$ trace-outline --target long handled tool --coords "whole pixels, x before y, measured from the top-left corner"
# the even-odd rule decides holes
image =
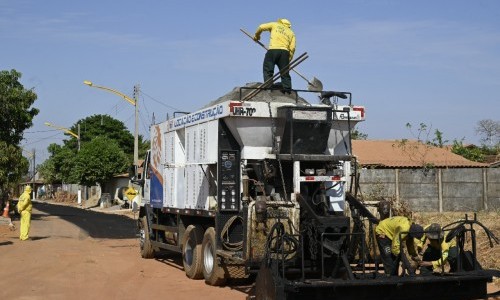
[[[277,79],[281,77],[281,72],[278,72],[259,86],[254,90],[245,96],[241,101],[247,101],[258,94],[263,89],[269,88]],[[308,58],[307,52],[301,55],[287,65],[283,70],[283,72],[288,72],[294,68],[303,61]]]
[[[323,86],[321,81],[315,77],[313,77],[310,82],[305,76],[304,76],[297,71],[293,69],[291,70],[295,72],[295,73],[305,80],[308,84],[308,90],[316,92],[320,92],[323,90]],[[252,36],[247,32],[243,29],[240,29],[243,33],[253,40],[253,36]],[[259,41],[254,41],[266,50],[268,50],[268,49],[263,43]]]

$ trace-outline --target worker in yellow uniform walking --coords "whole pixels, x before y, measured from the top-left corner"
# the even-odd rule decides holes
[[[30,196],[31,190],[32,192],[31,186],[27,185],[24,190],[20,197],[17,205],[17,209],[21,216],[20,221],[20,240],[28,240],[31,220],[32,204]]]
[[[267,53],[266,53],[263,64],[264,83],[265,82],[274,76],[274,67],[277,65],[281,73],[281,79],[282,87],[285,92],[289,93],[292,87],[291,78],[289,72],[282,72],[283,69],[289,64],[293,57],[296,45],[295,36],[294,32],[291,29],[291,24],[289,20],[285,19],[278,19],[278,22],[273,22],[261,24],[257,29],[253,38],[256,42],[260,40],[260,36],[263,31],[270,31],[270,40]]]
[[[381,258],[384,266],[385,274],[393,276],[398,275],[399,264],[401,257],[400,248],[401,242],[405,241],[408,252],[412,257],[412,259],[416,260],[417,254],[414,243],[414,239],[420,239],[423,235],[423,227],[414,223],[406,217],[402,216],[397,216],[382,220],[375,229]]]

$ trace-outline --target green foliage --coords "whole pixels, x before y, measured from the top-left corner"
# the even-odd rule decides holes
[[[51,157],[43,163],[39,168],[42,175],[48,183],[59,183],[63,182],[68,183],[89,185],[94,185],[98,183],[102,185],[113,176],[124,171],[123,166],[129,166],[133,159],[133,151],[134,139],[132,134],[128,131],[123,123],[107,115],[95,115],[78,121],[69,129],[73,132],[78,133],[78,125],[80,125],[80,136],[81,150],[78,152],[78,141],[74,136],[67,134],[69,139],[64,141],[64,145],[51,144],[48,148]],[[142,137],[139,136],[139,154],[144,153],[149,149],[149,142],[142,142]]]
[[[32,90],[26,90],[19,80],[22,74],[14,70],[9,71],[0,71],[0,129],[0,140],[17,146],[23,138],[23,134],[24,130],[32,126],[32,119],[38,114],[39,110],[35,108],[30,108],[38,97]]]
[[[80,182],[75,178],[73,174],[73,169],[75,164],[76,152],[66,146],[62,146],[55,144],[51,144],[48,148],[49,153],[51,153],[51,157],[38,167],[40,173],[47,183],[59,183],[63,182],[68,183],[72,183],[76,184]]]
[[[362,132],[356,128],[355,128],[351,130],[351,138],[354,140],[366,140],[368,138],[368,134],[366,134]]]
[[[469,160],[479,162],[485,162],[484,146],[483,149],[472,145],[473,146],[465,147],[463,144],[463,140],[457,141],[459,140],[454,140],[453,145],[451,151],[456,154],[461,156]]]
[[[0,199],[6,198],[8,191],[15,187],[22,177],[27,173],[29,166],[29,162],[22,155],[22,150],[19,146],[20,141],[22,140],[24,131],[32,126],[32,119],[38,114],[39,110],[31,107],[37,98],[37,95],[31,90],[26,90],[19,80],[22,74],[14,70],[9,71],[0,71],[0,173]]]
[[[127,156],[116,141],[107,139],[106,137],[96,137],[91,141],[82,145],[80,152],[77,155],[74,161],[74,167],[72,171],[73,180],[75,180],[84,185],[90,186],[98,183],[102,186],[116,174],[125,172],[129,164]]]
[[[130,154],[130,159],[132,161],[134,145],[134,137],[128,130],[122,122],[113,118],[108,115],[94,115],[80,120],[69,129],[77,134],[78,130],[78,124],[80,124],[80,136],[81,146],[91,141],[96,137],[104,137],[110,140],[114,140],[125,153]],[[69,146],[74,149],[77,149],[77,140],[73,136],[69,141],[65,141],[65,145]]]
[[[442,148],[447,142],[448,144],[448,140],[444,140],[443,133],[437,129],[436,128],[435,133],[434,131],[435,135],[431,142],[432,145],[438,147]]]
[[[7,192],[14,188],[21,179],[28,171],[29,167],[29,163],[27,159],[22,156],[22,151],[19,147],[9,144],[4,141],[0,141],[0,198],[7,198]]]
[[[150,148],[151,147],[150,142],[149,140],[143,140],[143,138],[140,134],[138,137],[139,144],[138,142],[138,155],[139,159],[143,159],[146,155],[147,152]]]
[[[443,133],[438,128],[434,132],[434,136],[431,140],[431,132],[432,126],[430,127],[424,123],[420,123],[416,133],[413,131],[413,127],[411,123],[407,123],[406,126],[414,138],[419,142],[424,144],[442,148],[445,144],[450,141],[444,139]]]

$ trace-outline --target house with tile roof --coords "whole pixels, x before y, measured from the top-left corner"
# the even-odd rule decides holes
[[[415,141],[410,140],[406,141],[390,140],[353,140],[352,145],[353,153],[357,158],[360,165],[364,167],[381,168],[420,168],[424,167],[445,168],[481,168],[488,167],[488,164],[471,161],[459,155],[453,153],[447,148],[441,148]]]
[[[353,155],[357,158],[358,165],[358,185],[362,194],[372,196],[377,193],[379,198],[390,198],[407,203],[413,211],[431,211],[435,212],[452,211],[466,211],[495,210],[500,209],[500,168],[490,168],[490,164],[470,161],[453,153],[447,148],[441,148],[414,141],[380,140],[352,140]]]

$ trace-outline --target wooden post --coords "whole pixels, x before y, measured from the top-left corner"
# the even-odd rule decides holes
[[[442,213],[443,211],[443,193],[442,174],[442,170],[440,167],[438,170],[438,199],[439,213]]]

